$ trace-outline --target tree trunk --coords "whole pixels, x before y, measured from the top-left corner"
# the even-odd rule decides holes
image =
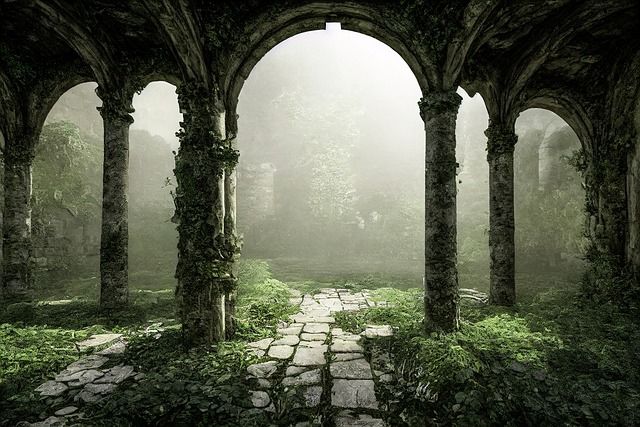
[[[456,262],[457,254],[456,231],[456,144],[455,133],[457,112],[462,98],[453,91],[445,92],[430,93],[420,101],[421,114],[425,122],[426,140],[425,173],[425,325],[426,331],[446,332],[457,330],[459,323],[459,309],[458,280]]]
[[[490,231],[489,235],[490,257],[490,303],[498,305],[512,306],[515,302],[515,248],[514,225],[514,149],[517,139],[513,126],[509,127],[498,124],[492,122],[485,133],[488,138],[487,146],[489,167],[490,207]]]

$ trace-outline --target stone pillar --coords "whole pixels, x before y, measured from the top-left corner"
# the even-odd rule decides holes
[[[239,255],[240,247],[240,243],[237,231],[236,212],[237,205],[236,200],[237,177],[235,164],[230,164],[225,168],[224,179],[225,212],[224,219],[224,225],[225,239],[227,246],[227,250],[232,252],[231,256],[235,260]],[[225,322],[226,338],[231,339],[235,334],[236,324],[235,315],[236,311],[237,289],[237,279],[231,270],[231,275],[225,297]],[[233,114],[227,117],[227,142],[229,150],[236,150],[237,120],[237,115]]]
[[[128,303],[128,194],[129,138],[129,127],[133,122],[132,93],[119,89],[114,90],[99,87],[96,91],[103,103],[98,109],[103,119],[104,127],[103,201],[102,206],[102,220],[100,262],[101,285],[100,292],[100,307],[107,310],[119,308]]]
[[[490,257],[490,300],[491,304],[510,306],[515,303],[515,252],[514,219],[514,149],[518,138],[515,132],[514,126],[491,121],[485,133],[488,139],[487,146],[489,168],[490,212],[490,228],[489,235]]]
[[[175,199],[179,238],[178,248],[179,252],[176,276],[178,280],[177,296],[184,340],[187,346],[217,342],[225,338],[225,294],[229,289],[233,256],[227,249],[224,230],[225,211],[224,206],[224,169],[237,161],[237,155],[224,141],[224,110],[215,92],[193,81],[182,85],[178,90],[180,107],[184,117],[179,134],[180,144],[175,171],[177,186]]]
[[[4,228],[4,206],[5,202],[4,193],[4,171],[5,165],[4,161],[5,141],[4,135],[2,131],[0,131],[0,299],[2,298],[3,288],[3,261],[4,257],[3,250],[3,243],[4,239],[2,235]]]
[[[31,205],[32,183],[32,164],[36,137],[22,138],[18,146],[7,145],[4,160],[4,185],[3,250],[3,277],[1,293],[4,300],[21,300],[28,299],[32,288],[33,280],[31,268]]]
[[[426,142],[425,172],[425,327],[427,331],[446,332],[456,330],[459,324],[459,296],[458,292],[456,226],[456,171],[457,167],[455,130],[457,113],[462,98],[454,91],[428,93],[419,103],[422,118],[425,122]]]

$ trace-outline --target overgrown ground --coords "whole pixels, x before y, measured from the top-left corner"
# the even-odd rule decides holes
[[[255,425],[288,425],[287,413],[279,412],[266,421],[264,415],[243,410],[250,406],[244,381],[245,367],[257,360],[244,347],[245,342],[273,335],[276,324],[296,309],[288,305],[287,286],[308,292],[327,286],[376,289],[375,297],[392,303],[391,307],[375,307],[362,312],[337,316],[341,327],[357,333],[368,323],[387,323],[397,328],[394,336],[379,343],[391,352],[400,381],[384,393],[390,425],[631,425],[639,424],[640,370],[637,361],[640,354],[640,336],[637,312],[621,312],[607,304],[594,305],[581,299],[576,285],[560,280],[519,278],[520,303],[512,310],[463,304],[461,331],[447,336],[425,336],[421,334],[422,304],[420,289],[379,276],[326,281],[293,281],[286,284],[272,278],[265,263],[245,262],[240,270],[239,329],[238,339],[215,347],[186,352],[180,347],[179,326],[175,319],[172,283],[162,271],[133,274],[132,306],[123,312],[98,313],[96,280],[67,281],[65,285],[40,289],[46,300],[59,302],[11,305],[0,312],[0,425],[12,425],[21,420],[36,420],[45,409],[33,389],[80,356],[74,343],[95,332],[114,331],[128,335],[131,344],[119,362],[130,364],[147,377],[137,385],[124,385],[118,392],[86,409],[93,425]],[[161,321],[166,330],[159,338],[140,331]]]

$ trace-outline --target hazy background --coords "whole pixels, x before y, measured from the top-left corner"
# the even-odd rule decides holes
[[[278,45],[257,64],[241,92],[239,106],[238,224],[244,238],[243,257],[269,260],[276,278],[287,281],[368,281],[405,287],[422,285],[424,245],[424,131],[417,104],[421,95],[416,79],[402,58],[389,47],[367,36],[331,27],[328,31],[316,31],[295,36]],[[76,280],[79,286],[97,286],[102,167],[102,127],[94,83],[74,87],[61,98],[48,118],[34,167],[34,221],[35,251],[42,287],[56,279]],[[560,118],[545,110],[530,110],[522,114],[516,125],[520,139],[515,152],[517,275],[546,281],[572,278],[581,272],[582,231],[584,196],[580,176],[571,164],[579,164],[579,140]],[[130,140],[130,273],[132,287],[174,285],[177,234],[172,223],[173,153],[179,147],[175,134],[181,120],[174,87],[165,82],[152,83],[134,99],[135,111]],[[463,100],[457,122],[459,261],[461,287],[488,288],[488,173],[485,131],[488,119],[481,96],[470,98],[460,89]]]

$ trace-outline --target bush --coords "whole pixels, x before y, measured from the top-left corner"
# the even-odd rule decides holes
[[[640,301],[640,286],[634,278],[632,273],[623,267],[619,261],[613,257],[600,254],[592,254],[588,255],[589,266],[588,270],[584,273],[580,284],[580,288],[583,295],[587,300],[600,304],[612,304],[620,308],[628,310],[629,309],[637,308]]]

